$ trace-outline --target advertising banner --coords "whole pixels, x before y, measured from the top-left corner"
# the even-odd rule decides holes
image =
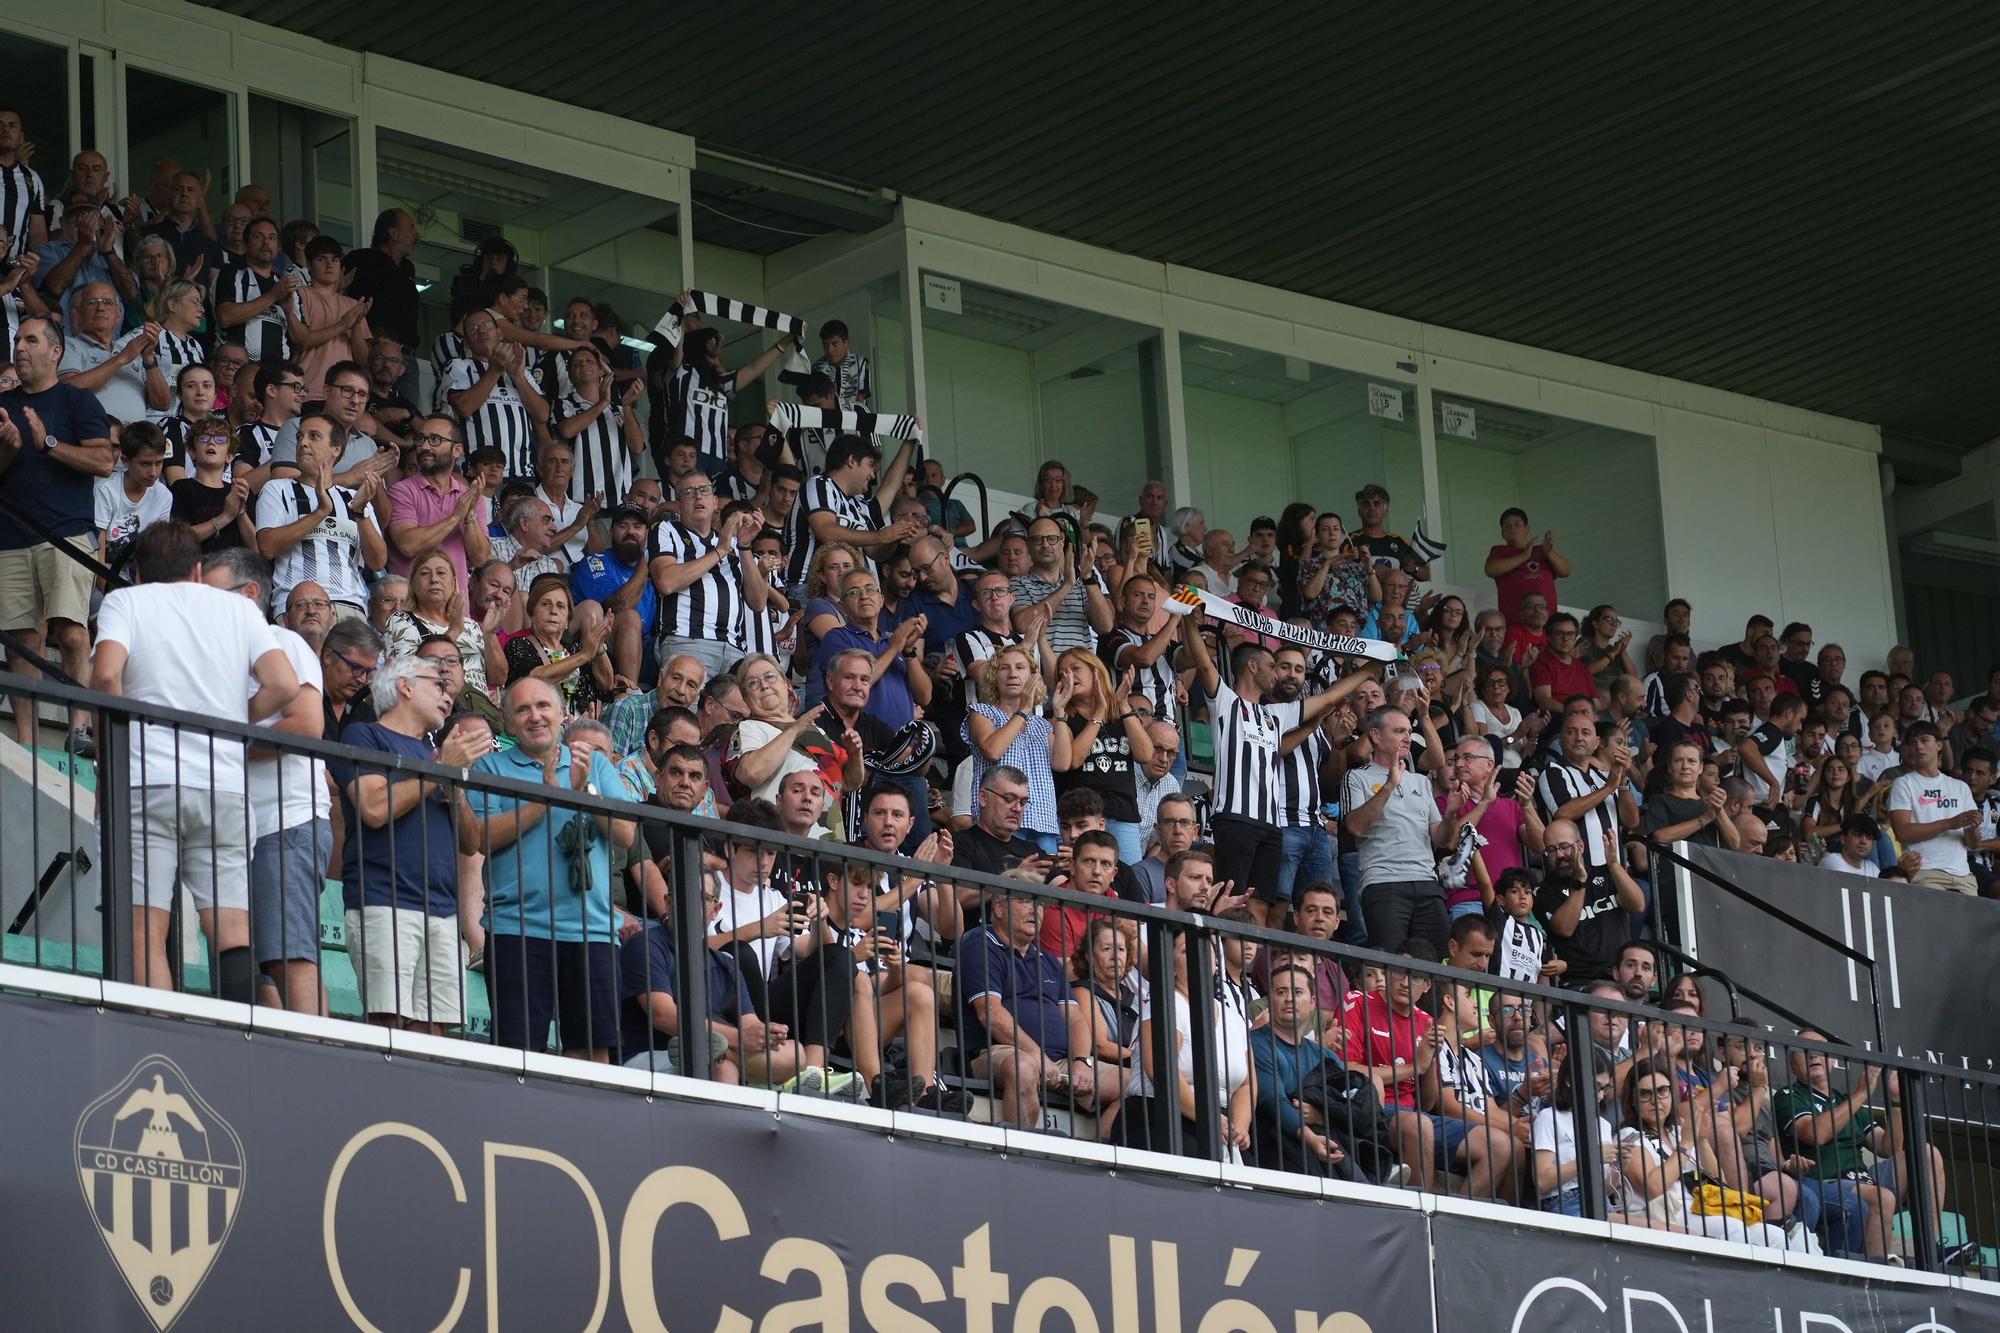
[[[0,1164],[0,1250],[8,1259],[0,1328],[119,1330],[313,1329],[416,1330],[1086,1329],[1117,1333],[1316,1329],[1348,1333],[1431,1328],[1431,1282],[1424,1216],[1413,1210],[1349,1205],[1037,1161],[753,1110],[688,1103],[213,1027],[10,997],[0,1002],[0,1116],[9,1148]]]
[[[1882,881],[1700,847],[1689,847],[1687,856],[1754,896],[1876,959],[1889,1053],[1984,1070],[2000,1057],[2000,971],[1990,965],[2000,947],[2000,917],[1990,902],[1932,888]],[[1874,1046],[1875,1022],[1867,970],[1700,878],[1692,875],[1696,951],[1700,959],[1838,1034],[1848,1044]],[[1744,1000],[1745,1012],[1787,1028],[1791,1025]]]
[[[1537,1231],[1512,1233],[1492,1223],[1438,1214],[1431,1223],[1438,1261],[1437,1282],[1438,1333],[1784,1333],[1973,1333],[1995,1327],[1997,1302],[1946,1287],[1917,1288],[1660,1248]]]

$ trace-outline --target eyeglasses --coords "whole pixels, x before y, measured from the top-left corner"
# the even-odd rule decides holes
[[[682,499],[691,498],[714,494],[714,487],[707,485],[684,485],[677,488],[677,498]]]
[[[1672,1095],[1673,1090],[1671,1085],[1653,1085],[1640,1087],[1636,1091],[1636,1096],[1656,1099],[1665,1099]]]
[[[334,656],[356,675],[363,677],[372,676],[379,668],[379,662],[357,662],[340,653],[336,652]]]
[[[422,674],[413,678],[428,682],[443,692],[449,692],[449,685],[445,677],[441,674],[436,675]]]
[[[427,444],[445,446],[453,446],[457,442],[449,435],[433,432],[418,433],[414,438],[414,442],[418,444]]]
[[[303,381],[297,380],[281,380],[274,387],[301,393],[305,392],[307,387]]]
[[[1011,590],[1004,588],[980,590],[975,595],[978,600],[996,601],[1005,597],[1011,596]]]
[[[75,304],[84,307],[115,307],[121,304],[116,298],[103,298],[88,298],[80,300]]]
[[[880,596],[880,588],[873,586],[858,586],[844,590],[841,595],[842,599],[870,596]]]
[[[1195,827],[1198,821],[1189,817],[1169,818],[1163,818],[1155,820],[1158,825],[1169,827]]]
[[[442,665],[447,664],[463,666],[463,656],[456,653],[432,653],[430,654],[420,654],[421,660],[432,662]]]
[[[350,398],[356,398],[365,397],[369,391],[366,386],[330,385],[325,387],[328,394],[336,394]]]
[[[1062,536],[1058,535],[1030,536],[1025,540],[1034,545],[1059,545],[1063,540]]]
[[[999,803],[1010,807],[1017,806],[1023,806],[1028,803],[1029,797],[1026,793],[1010,794],[988,791],[987,795]]]
[[[295,598],[290,600],[289,605],[291,607],[309,611],[331,611],[332,603],[328,599],[305,599]]]

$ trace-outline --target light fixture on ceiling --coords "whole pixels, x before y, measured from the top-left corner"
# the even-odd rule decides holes
[[[1908,547],[1911,554],[1989,566],[2000,566],[2000,541],[1945,531],[1933,531],[1920,534],[1909,541]]]
[[[552,194],[548,188],[539,188],[528,178],[471,163],[463,163],[423,150],[401,151],[386,145],[378,153],[378,174],[392,176],[525,209],[543,203]]]

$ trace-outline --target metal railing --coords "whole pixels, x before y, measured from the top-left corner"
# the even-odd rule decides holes
[[[29,866],[26,890],[7,879],[8,961],[432,1029],[452,1035],[1056,1134],[1758,1243],[1983,1272],[2000,1240],[2000,1077],[1932,1066],[1725,1020],[1362,950],[1255,925],[1184,862],[1167,907],[699,817],[575,783],[467,769],[11,678],[0,689],[92,710],[103,754],[93,796],[38,764],[27,770],[37,821],[0,823],[0,867]],[[341,791],[332,842],[281,855],[288,817],[214,781],[169,800],[138,778],[199,757],[209,745],[324,765]],[[244,880],[242,934],[205,904],[230,902]],[[1096,879],[1088,844],[1064,854],[1082,883]],[[414,888],[420,896],[397,911],[361,909]],[[257,971],[244,975],[235,939],[249,939]],[[181,932],[163,948],[151,906]]]

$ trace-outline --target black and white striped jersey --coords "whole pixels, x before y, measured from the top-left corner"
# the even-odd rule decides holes
[[[661,598],[656,627],[657,635],[710,640],[742,647],[744,601],[741,556],[732,552],[680,591]],[[701,560],[722,540],[715,532],[704,536],[695,532],[676,519],[667,519],[656,525],[650,544],[649,559],[666,555],[679,563]]]
[[[11,240],[4,255],[14,259],[24,253],[30,241],[29,229],[34,216],[48,214],[48,198],[41,178],[31,167],[18,163],[0,167],[0,228],[4,228]]]
[[[292,359],[288,318],[302,316],[296,292],[273,304],[260,316],[224,330],[224,340],[244,346],[248,361],[254,364],[273,364]],[[218,280],[217,303],[248,303],[260,299],[283,279],[279,274],[261,275],[246,264],[228,269]]]
[[[253,421],[239,427],[236,433],[236,456],[248,466],[254,468],[262,465],[270,459],[273,444],[281,428],[268,425],[260,421]]]
[[[819,512],[832,512],[842,527],[870,533],[885,526],[879,504],[871,495],[849,496],[829,475],[809,477],[797,503],[804,516],[798,526],[796,543],[792,549],[787,581],[795,584],[805,580],[818,544],[811,530],[810,515]]]
[[[1285,828],[1309,828],[1319,825],[1323,801],[1321,775],[1324,763],[1331,753],[1331,745],[1317,728],[1288,754],[1280,754],[1278,762],[1279,786],[1278,825]]]
[[[292,588],[308,580],[322,585],[331,600],[366,608],[368,595],[352,488],[334,486],[329,489],[333,510],[304,539],[275,559],[273,576],[273,614],[282,614]],[[259,530],[288,526],[317,509],[317,494],[295,478],[279,478],[268,482],[258,496],[255,523]]]
[[[533,478],[535,435],[530,413],[511,374],[499,373],[484,403],[470,415],[461,417],[466,436],[465,454],[468,458],[481,447],[498,447],[506,459],[506,474],[511,478]],[[489,363],[463,356],[450,364],[444,381],[446,394],[472,389],[489,370]]]
[[[434,374],[435,388],[432,408],[433,412],[450,412],[450,407],[446,397],[448,372],[453,362],[470,357],[463,334],[448,328],[434,339],[430,352],[430,360]]]
[[[733,375],[726,375],[718,384],[708,385],[694,367],[683,365],[676,370],[668,386],[666,420],[669,438],[684,435],[696,441],[700,456],[726,464],[729,456],[729,404],[736,392]]]
[[[1134,671],[1133,690],[1144,694],[1151,702],[1155,718],[1178,727],[1180,706],[1175,689],[1175,672],[1172,665],[1174,647],[1170,644],[1150,666],[1141,668],[1132,662],[1119,660],[1124,650],[1143,646],[1149,637],[1141,632],[1117,626],[1098,638],[1097,652],[1107,667],[1115,684],[1129,665]]]
[[[1551,762],[1544,770],[1537,784],[1535,797],[1538,813],[1545,823],[1552,820],[1563,805],[1601,790],[1607,783],[1607,775],[1594,769],[1582,769],[1560,762]],[[1617,829],[1617,797],[1615,793],[1584,814],[1577,822],[1589,863],[1593,868],[1606,865],[1605,835]],[[1614,840],[1613,858],[1622,864],[1622,850]]]
[[[777,636],[787,617],[787,613],[779,610],[774,599],[762,613],[745,604],[742,609],[741,647],[745,655],[763,655],[774,656],[778,654]]]
[[[972,676],[975,667],[991,659],[1002,647],[1023,644],[1026,637],[1018,632],[996,633],[977,625],[952,637],[951,651],[957,658],[962,672],[968,679]]]
[[[576,461],[571,481],[571,497],[580,503],[592,495],[601,495],[605,510],[620,503],[632,486],[635,458],[626,446],[623,427],[627,408],[616,400],[569,441]],[[556,401],[556,419],[560,421],[589,414],[594,404],[573,393]]]
[[[1253,704],[1239,697],[1229,685],[1219,683],[1211,701],[1211,724],[1214,749],[1215,779],[1212,795],[1214,814],[1233,816],[1273,825],[1277,822],[1279,780],[1278,775],[1279,744],[1285,732],[1299,725],[1302,705],[1296,701],[1284,704]]]
[[[170,388],[178,389],[178,375],[181,367],[190,364],[205,364],[206,359],[203,341],[193,333],[180,337],[162,328],[157,351],[161,370]],[[227,392],[234,386],[218,384],[218,389]]]

